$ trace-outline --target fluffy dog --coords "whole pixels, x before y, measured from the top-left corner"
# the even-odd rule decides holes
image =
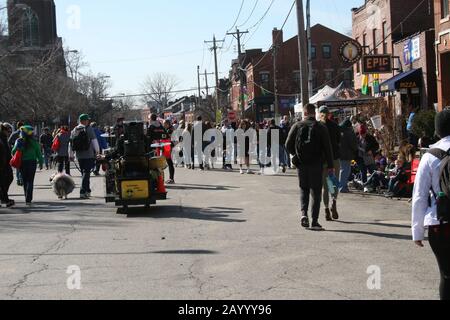
[[[73,192],[75,188],[75,184],[74,181],[71,176],[61,173],[59,173],[51,177],[51,181],[53,188],[54,193],[58,196],[59,199],[67,199],[68,195]]]

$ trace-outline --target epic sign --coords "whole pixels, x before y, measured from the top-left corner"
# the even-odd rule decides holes
[[[364,56],[362,59],[363,69],[362,67],[363,74],[370,74],[391,73],[392,71],[392,56],[388,55],[367,55],[369,56]]]

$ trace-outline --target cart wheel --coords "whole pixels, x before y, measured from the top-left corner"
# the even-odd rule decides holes
[[[127,214],[128,208],[128,206],[123,206],[122,208],[118,208],[117,210],[117,214],[119,214],[123,215]]]

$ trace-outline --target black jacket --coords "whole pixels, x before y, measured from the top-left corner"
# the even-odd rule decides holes
[[[329,120],[327,120],[325,124],[328,130],[330,138],[331,145],[332,147],[334,160],[336,160],[340,158],[340,153],[341,133],[341,129],[338,124],[333,121]]]
[[[342,130],[342,135],[340,149],[340,159],[343,160],[355,160],[357,156],[358,146],[358,142],[357,137],[352,127],[345,127],[340,129]]]
[[[323,151],[321,159],[318,159],[317,164],[322,166],[326,163],[329,169],[334,168],[333,157],[333,153],[329,135],[327,127],[321,123],[316,127],[318,131],[317,133],[320,137],[321,148]],[[296,157],[296,138],[299,130],[302,124],[302,122],[296,122],[291,129],[286,142],[286,148],[288,152]],[[311,122],[316,121],[314,117],[311,117],[304,121],[305,122]]]

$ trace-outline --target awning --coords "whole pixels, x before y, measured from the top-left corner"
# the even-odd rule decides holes
[[[395,91],[399,91],[401,89],[416,88],[420,88],[422,85],[422,68],[415,69],[405,72],[401,73],[382,83],[380,87],[381,92]]]

